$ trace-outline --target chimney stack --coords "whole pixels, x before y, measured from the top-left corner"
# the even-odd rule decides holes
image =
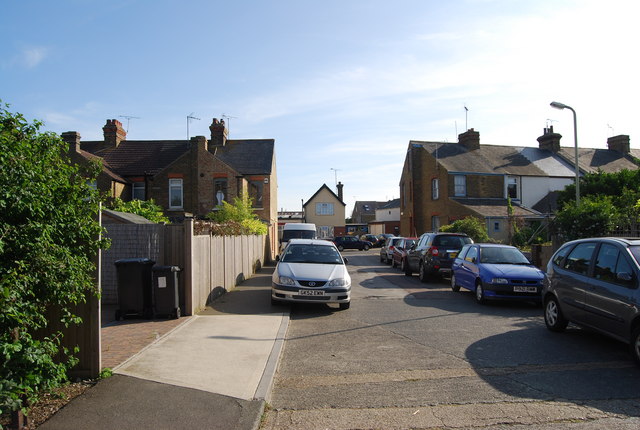
[[[479,149],[480,141],[479,132],[475,131],[473,127],[458,136],[459,143],[465,146],[468,150],[472,150]]]
[[[340,182],[338,182],[337,186],[336,184],[337,190],[337,194],[340,201],[343,202],[343,187],[344,185]]]
[[[209,144],[211,153],[217,147],[223,147],[226,145],[227,137],[227,129],[224,120],[218,120],[217,118],[213,118],[212,124],[210,126],[211,135],[211,139]]]
[[[76,152],[80,152],[80,143],[81,137],[79,133],[75,131],[62,132],[61,136],[62,140],[68,144],[70,153]]]
[[[115,119],[108,120],[103,128],[104,140],[106,148],[117,148],[121,141],[126,140],[126,132],[122,126],[121,122]]]
[[[549,128],[544,128],[544,134],[536,139],[539,143],[539,148],[544,150],[548,150],[557,153],[560,149],[560,139],[563,137],[558,133],[554,133],[552,124]]]
[[[630,139],[629,135],[619,135],[613,136],[608,138],[607,141],[608,149],[627,154],[630,152]]]

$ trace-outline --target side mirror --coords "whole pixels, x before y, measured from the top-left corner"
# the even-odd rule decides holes
[[[278,255],[277,254],[275,258],[276,262],[279,262],[280,260],[280,256]]]
[[[348,259],[345,257],[343,257],[343,261],[345,265],[349,263]]]

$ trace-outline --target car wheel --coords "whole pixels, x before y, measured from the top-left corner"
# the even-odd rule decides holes
[[[395,259],[392,258],[391,263],[392,268],[396,268],[397,267],[397,263],[396,263]]]
[[[348,303],[339,303],[339,309],[342,310],[346,310],[350,308],[350,302],[346,302]]]
[[[475,295],[476,302],[480,304],[484,304],[485,302],[484,290],[481,282],[477,280],[476,284]]]
[[[640,365],[640,325],[635,325],[637,326],[633,329],[630,344],[630,350],[633,357],[636,363]]]
[[[451,277],[451,288],[454,292],[458,292],[460,290],[460,286],[458,285],[457,285],[455,276],[452,272]]]
[[[548,329],[555,332],[561,332],[566,328],[568,324],[568,320],[565,319],[560,309],[559,304],[555,296],[551,296],[545,301],[544,312],[544,317],[545,323]]]
[[[401,263],[401,269],[404,273],[405,276],[411,276],[412,274],[412,273],[409,266],[407,261],[405,260],[407,259],[403,259]]]
[[[421,264],[419,268],[419,280],[424,283],[426,283],[428,279],[428,277],[426,269],[424,264]]]
[[[175,319],[179,319],[181,316],[181,309],[178,307],[174,309],[173,315]]]
[[[368,246],[370,245],[364,245],[364,251],[368,251],[370,247]]]
[[[344,246],[340,245],[339,244],[338,249],[340,252],[344,251]]]
[[[385,259],[381,253],[380,257],[380,261],[381,263],[385,263]]]

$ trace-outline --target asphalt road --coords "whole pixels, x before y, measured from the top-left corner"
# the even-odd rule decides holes
[[[333,305],[296,305],[292,307],[290,323],[270,405],[262,424],[261,429],[429,429],[433,428],[552,429],[640,429],[640,370],[632,361],[624,344],[573,326],[560,334],[549,332],[544,326],[541,307],[526,303],[477,304],[471,292],[452,292],[447,279],[425,284],[379,262],[379,249],[366,252],[345,251],[353,281],[352,304],[350,310],[340,311]]]

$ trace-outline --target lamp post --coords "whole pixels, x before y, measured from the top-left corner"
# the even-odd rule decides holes
[[[565,104],[553,101],[550,104],[551,107],[562,110],[566,108],[570,110],[573,114],[574,134],[575,156],[575,175],[576,197],[576,206],[579,206],[580,200],[579,174],[578,153],[577,125],[576,111],[571,107]]]

